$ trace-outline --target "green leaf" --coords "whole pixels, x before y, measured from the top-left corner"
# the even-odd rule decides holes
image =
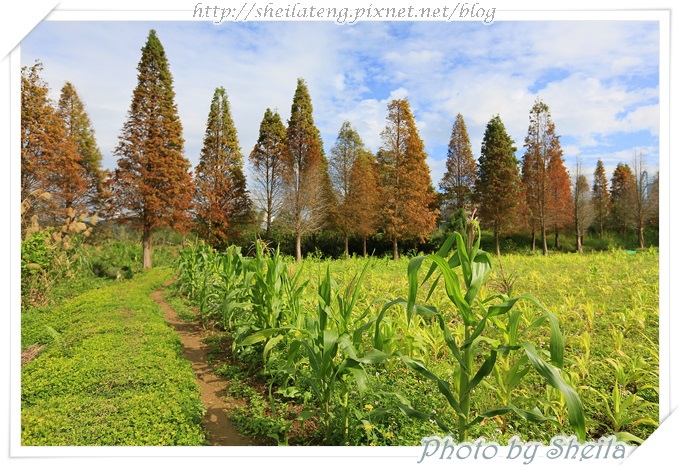
[[[251,334],[241,341],[241,346],[248,346],[268,339],[272,336],[284,330],[286,328],[267,328],[269,329],[264,329]]]
[[[566,383],[557,369],[547,363],[539,357],[534,346],[528,342],[524,342],[523,346],[530,361],[533,366],[542,377],[552,386],[561,392],[565,398],[568,411],[568,419],[571,426],[575,431],[580,441],[584,442],[586,437],[585,422],[585,413],[580,399],[577,393],[570,385]]]
[[[497,352],[492,350],[490,355],[486,359],[473,378],[468,384],[466,388],[460,388],[463,392],[463,396],[469,393],[473,389],[480,383],[482,379],[491,373],[496,362]]]

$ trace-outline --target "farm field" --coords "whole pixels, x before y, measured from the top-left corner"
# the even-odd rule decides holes
[[[415,314],[408,320],[405,306],[397,304],[386,310],[379,325],[380,355],[376,350],[376,319],[387,302],[409,296],[407,271],[411,257],[395,261],[385,258],[330,260],[309,257],[300,263],[272,251],[257,258],[216,252],[200,244],[183,249],[174,269],[162,267],[107,286],[97,281],[96,288],[65,301],[52,310],[36,309],[22,313],[22,349],[37,356],[22,366],[22,443],[28,445],[205,445],[198,388],[177,339],[148,295],[174,276],[174,282],[164,295],[184,320],[197,320],[204,326],[214,372],[228,380],[227,396],[244,402],[227,413],[236,427],[259,444],[372,445],[419,445],[421,437],[447,433],[437,422],[455,431],[457,416],[435,381],[414,366],[417,361],[439,378],[450,383],[454,397],[460,369],[436,319]],[[505,255],[502,260],[504,275],[496,258],[491,256],[491,273],[478,295],[483,299],[501,293],[533,295],[558,318],[564,343],[562,376],[577,392],[583,407],[587,440],[618,432],[622,439],[640,442],[652,433],[658,422],[658,249],[634,252],[623,250],[585,254]],[[476,414],[511,403],[521,409],[538,409],[547,420],[531,423],[515,412],[491,416],[471,427],[466,436],[504,442],[514,435],[546,443],[556,434],[572,432],[565,397],[528,367],[526,377],[510,388],[505,385],[518,356],[498,357],[494,370],[471,391],[470,412]],[[440,283],[426,303],[427,287],[419,289],[416,302],[430,305],[441,311],[454,340],[463,341],[462,324]],[[519,300],[514,308],[522,314],[517,324],[520,332],[543,313],[532,301]],[[525,335],[548,361],[550,328],[544,323]],[[487,350],[507,340],[501,319],[487,328],[481,343]],[[314,357],[319,334],[339,344]],[[411,409],[413,414],[436,414],[439,420],[405,415]],[[325,331],[319,333],[321,316],[326,315]],[[479,367],[483,358],[478,355],[472,365]],[[426,259],[419,279],[429,267]]]
[[[275,254],[245,259],[239,254],[216,254],[198,245],[181,253],[177,293],[195,305],[198,317],[209,329],[224,331],[212,337],[232,356],[218,371],[232,379],[231,393],[251,402],[233,413],[231,418],[245,433],[266,443],[353,445],[418,445],[422,437],[454,431],[457,422],[456,411],[441,388],[442,382],[459,401],[460,368],[437,318],[419,313],[409,316],[399,303],[384,311],[376,334],[376,319],[387,302],[409,296],[408,270],[410,258],[398,260],[353,258],[344,260],[307,259],[299,264]],[[620,439],[640,443],[658,424],[658,250],[636,252],[620,250],[599,253],[540,256],[507,255],[502,257],[504,275],[496,258],[491,258],[492,271],[478,296],[482,301],[504,292],[512,296],[530,294],[558,318],[565,348],[560,375],[579,395],[584,414],[584,430],[588,440],[616,433]],[[520,408],[488,415],[469,426],[465,436],[471,440],[481,436],[503,443],[513,436],[548,443],[555,434],[573,434],[566,396],[542,379],[518,353],[498,354],[493,369],[469,391],[470,416],[503,406]],[[508,344],[519,335],[532,344],[546,361],[551,359],[551,331],[540,307],[529,300],[519,300],[512,313],[494,318],[475,342],[474,371],[482,367],[484,351]],[[462,323],[440,283],[426,304],[427,285],[418,291],[417,303],[436,307],[462,352],[466,334]],[[540,411],[541,422],[526,421],[531,409]],[[426,261],[419,277],[422,281],[429,266]]]

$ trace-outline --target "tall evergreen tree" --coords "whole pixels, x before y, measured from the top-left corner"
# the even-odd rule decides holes
[[[475,196],[479,205],[479,215],[481,222],[489,225],[494,233],[496,252],[500,257],[500,237],[502,232],[513,226],[518,205],[518,196],[520,192],[520,185],[519,162],[516,158],[514,142],[507,133],[504,124],[498,114],[491,119],[487,125],[482,143],[481,155],[478,161],[478,174],[475,186]]]
[[[32,67],[22,67],[21,80],[21,182],[22,218],[22,234],[27,222],[34,217],[42,225],[54,225],[61,222],[74,211],[76,216],[86,209],[86,200],[87,184],[81,156],[74,138],[70,137],[65,123],[48,97],[49,87],[40,75],[43,68],[41,62],[36,62]]]
[[[436,201],[423,141],[420,137],[407,99],[395,99],[389,103],[386,128],[381,132],[382,146],[377,156],[385,197],[382,211],[383,223],[387,237],[393,242],[393,258],[398,260],[398,240],[408,238],[415,238],[421,241],[435,228],[437,213],[433,210]]]
[[[439,185],[443,193],[444,210],[450,214],[458,210],[468,207],[472,199],[472,193],[476,177],[476,163],[472,153],[472,148],[463,117],[459,112],[453,125],[448,150],[446,164],[447,169]]]
[[[161,227],[170,227],[180,230],[188,228],[190,221],[190,210],[194,191],[189,162],[184,156],[184,140],[182,136],[182,128],[174,98],[173,80],[164,49],[154,30],[150,30],[138,67],[138,82],[133,94],[131,105],[114,153],[118,158],[118,165],[113,176],[112,190],[119,220],[129,222],[142,231],[143,255],[143,268],[152,268],[152,232]]]
[[[271,237],[272,220],[279,214],[283,201],[283,172],[286,160],[286,128],[277,112],[272,112],[268,107],[260,124],[258,140],[250,154],[249,159],[252,166],[255,185],[254,194],[255,203],[265,216],[265,237],[268,241]]]
[[[348,216],[350,220],[350,232],[362,238],[363,256],[367,257],[367,238],[376,233],[380,225],[380,218],[377,214],[382,208],[383,191],[380,181],[379,169],[375,158],[370,151],[364,150],[359,153],[350,170],[349,179],[349,190],[347,196]]]
[[[358,159],[365,150],[364,144],[356,130],[352,127],[349,121],[345,121],[340,130],[335,144],[331,150],[331,156],[329,162],[329,174],[336,200],[334,212],[334,226],[342,233],[344,241],[344,251],[345,257],[349,256],[348,237],[352,230],[353,221],[350,214],[353,210],[349,194],[353,187],[351,185],[352,181],[351,172]]]
[[[238,141],[237,133],[232,118],[227,93],[223,87],[217,87],[214,93],[207,122],[203,145],[195,176],[195,207],[196,211],[195,222],[198,235],[213,246],[222,248],[231,240],[237,239],[252,219],[252,207],[246,188],[246,181],[243,171],[243,158]]]
[[[75,88],[70,82],[66,82],[62,88],[58,105],[58,113],[65,123],[67,136],[73,139],[76,144],[80,159],[80,164],[85,172],[85,180],[87,185],[86,200],[88,210],[97,211],[101,209],[106,196],[104,185],[106,174],[101,165],[102,155],[97,143],[91,122],[84,105]]]
[[[311,98],[305,81],[299,77],[291,108],[291,114],[288,124],[286,140],[287,148],[284,174],[285,186],[285,203],[282,212],[296,239],[296,261],[302,260],[301,240],[303,236],[319,231],[326,223],[330,189],[328,173],[328,165],[324,155],[320,133],[314,122]]]
[[[630,224],[630,213],[633,209],[635,185],[634,177],[629,164],[619,163],[613,173],[611,181],[610,196],[612,205],[611,212],[611,220],[613,228],[619,230],[622,235],[625,235]]]
[[[594,175],[592,190],[592,201],[594,206],[595,216],[595,220],[597,224],[600,238],[603,236],[605,226],[609,217],[611,208],[611,201],[605,169],[602,160],[598,159]]]

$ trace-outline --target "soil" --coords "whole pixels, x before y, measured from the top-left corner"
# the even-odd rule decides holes
[[[198,322],[188,322],[181,320],[169,304],[163,299],[162,288],[152,293],[151,296],[162,309],[166,322],[173,327],[181,339],[183,346],[183,354],[191,363],[201,390],[201,398],[206,409],[204,420],[207,443],[214,446],[243,446],[256,445],[254,441],[239,434],[230,421],[227,415],[227,409],[239,404],[239,401],[231,400],[226,395],[225,388],[229,385],[228,381],[214,374],[208,362],[208,347],[203,343],[205,332]]]

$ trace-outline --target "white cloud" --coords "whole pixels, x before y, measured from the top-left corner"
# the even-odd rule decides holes
[[[438,182],[455,114],[464,115],[474,152],[477,157],[486,125],[492,116],[499,113],[521,156],[536,84],[541,82],[539,96],[549,105],[559,134],[570,141],[564,155],[631,152],[610,136],[617,134],[650,134],[636,145],[654,147],[659,127],[658,84],[658,26],[651,22],[552,22],[497,23],[489,27],[470,23],[406,23],[368,22],[343,27],[321,22],[233,23],[216,26],[206,23],[81,23],[42,23],[29,35],[22,50],[22,63],[30,65],[36,57],[45,63],[44,78],[52,85],[54,96],[66,79],[74,83],[90,114],[108,168],[116,165],[111,155],[125,118],[136,81],[136,66],[149,29],[155,27],[166,51],[175,81],[176,100],[185,132],[187,157],[196,165],[212,94],[217,86],[225,86],[245,158],[256,141],[260,120],[266,108],[277,109],[286,122],[298,76],[308,83],[314,109],[314,116],[329,151],[344,120],[350,120],[370,149],[377,150],[390,99],[408,97],[429,156],[435,186]],[[648,154],[658,157],[658,148]]]

